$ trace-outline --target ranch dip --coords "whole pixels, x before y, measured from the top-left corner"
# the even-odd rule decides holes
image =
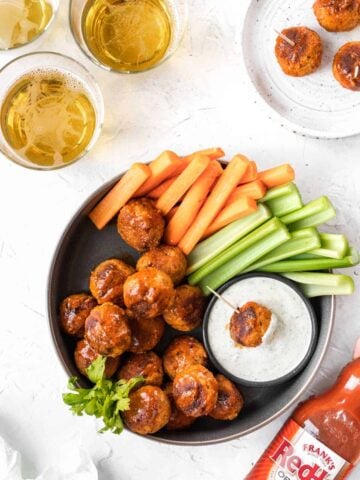
[[[279,379],[297,368],[308,352],[311,344],[313,329],[310,313],[301,297],[290,287],[279,280],[262,276],[241,279],[222,292],[222,296],[235,306],[240,307],[249,302],[255,302],[269,309],[272,313],[271,321],[268,330],[263,337],[263,341],[258,347],[245,347],[234,342],[230,335],[230,321],[233,313],[232,309],[219,299],[215,301],[209,315],[207,330],[208,342],[213,355],[219,364],[229,373],[240,379],[255,382],[265,382]]]

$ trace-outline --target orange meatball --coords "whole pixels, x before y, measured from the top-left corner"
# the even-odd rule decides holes
[[[154,268],[147,268],[128,277],[124,285],[124,299],[126,307],[133,311],[134,315],[149,318],[153,318],[163,314],[164,310],[169,307],[174,297],[175,293],[171,279],[166,273]]]
[[[192,425],[196,419],[192,417],[186,415],[180,410],[176,406],[173,397],[172,391],[173,387],[172,383],[168,383],[165,387],[164,390],[168,397],[170,402],[171,408],[171,413],[169,421],[166,426],[167,429],[171,431],[174,430],[178,430],[185,429]]]
[[[235,384],[222,375],[218,373],[215,377],[218,384],[218,395],[216,404],[213,410],[209,414],[209,416],[215,419],[220,420],[232,420],[236,418],[239,414],[243,406],[244,402],[242,396],[239,391]]]
[[[145,198],[140,198],[129,201],[120,211],[118,218],[118,232],[125,242],[137,251],[142,252],[159,245],[163,236],[165,227],[165,221],[161,212],[156,208],[155,204],[152,200]]]
[[[74,355],[75,363],[79,371],[85,376],[87,376],[86,370],[93,362],[99,355],[89,344],[85,339],[78,341],[75,350]],[[105,364],[105,376],[108,378],[112,377],[115,373],[119,366],[120,361],[120,357],[107,357]]]
[[[198,417],[209,414],[214,408],[216,404],[218,392],[218,384],[213,374],[206,368],[201,365],[193,365],[177,374],[173,382],[173,396],[176,406],[185,414],[192,417]]]
[[[301,77],[313,73],[320,66],[322,58],[322,43],[318,34],[307,27],[292,27],[284,29],[281,33],[287,37],[294,45],[289,43],[280,36],[277,37],[275,49],[275,54],[278,62],[284,73],[290,76]]]
[[[182,285],[178,287],[177,286],[174,300],[170,307],[163,312],[164,320],[173,328],[177,330],[187,332],[195,329],[202,323],[204,314],[205,313],[206,303],[205,298],[200,288],[198,287],[187,285]]]
[[[233,313],[230,322],[230,334],[234,342],[246,347],[258,347],[262,342],[263,337],[268,329],[271,321],[272,312],[265,307],[260,305],[255,302],[248,302],[239,309],[239,311]]]
[[[170,418],[171,410],[169,399],[163,390],[162,391],[159,387],[147,385],[140,388],[130,394],[130,409],[122,413],[122,417],[125,423],[130,430],[136,433],[143,435],[151,434],[157,432],[167,424]]]
[[[348,42],[338,50],[334,58],[333,65],[333,73],[336,80],[345,88],[355,91],[360,91],[360,42]]]
[[[62,302],[60,306],[60,325],[63,331],[69,335],[80,337],[84,336],[84,329],[85,321],[91,311],[97,304],[97,303],[94,297],[84,293],[67,296]]]
[[[165,323],[162,317],[146,318],[137,318],[129,309],[126,313],[130,319],[129,323],[132,335],[129,351],[133,353],[141,353],[152,350],[159,342],[165,330]]]
[[[175,285],[179,284],[185,277],[187,268],[187,261],[185,256],[181,250],[177,247],[166,245],[161,245],[150,250],[141,256],[137,263],[136,267],[138,271],[145,269],[143,268],[153,267],[166,273],[167,273]]]
[[[92,310],[85,323],[85,338],[93,349],[99,354],[112,357],[116,357],[128,350],[131,344],[131,332],[128,320],[124,310],[120,307],[111,303],[105,303],[96,307]]]
[[[360,23],[360,4],[359,0],[316,0],[313,6],[314,13],[320,25],[327,30],[333,32],[338,32],[352,30]]]
[[[107,302],[111,302],[123,306],[123,286],[126,279],[135,272],[135,269],[131,266],[120,260],[116,259],[109,259],[99,264],[92,272],[90,278],[90,291],[100,304]]]
[[[168,376],[172,379],[179,373],[190,366],[199,364],[205,366],[207,363],[207,354],[205,349],[201,342],[194,337],[193,336],[185,336],[180,336],[173,339],[168,346],[163,356],[163,361],[164,369]]]
[[[129,380],[134,377],[144,377],[144,384],[147,385],[161,386],[164,374],[161,359],[153,352],[145,352],[147,353],[131,354],[120,369],[117,375],[117,379],[122,379]]]

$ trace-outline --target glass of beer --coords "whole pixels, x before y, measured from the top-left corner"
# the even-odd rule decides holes
[[[70,24],[74,37],[83,51],[92,61],[106,69],[122,73],[133,73],[145,71],[154,67],[165,61],[175,52],[181,41],[187,24],[188,6],[188,0],[71,0],[70,7]]]
[[[59,0],[0,0],[0,52],[6,50],[10,50],[24,46],[36,40],[49,28],[52,23],[58,8]]]
[[[104,114],[103,100],[99,87],[88,71],[73,59],[57,53],[43,52],[25,55],[7,64],[0,72],[0,149],[5,156],[23,166],[34,169],[43,170],[57,169],[73,163],[87,153],[95,143],[101,131]]]

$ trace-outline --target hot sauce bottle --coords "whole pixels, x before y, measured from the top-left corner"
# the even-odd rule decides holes
[[[291,417],[277,435],[258,462],[247,476],[245,480],[341,480],[346,478],[354,465],[360,461],[360,357],[345,366],[334,385],[327,391],[320,395],[311,398],[298,406]]]

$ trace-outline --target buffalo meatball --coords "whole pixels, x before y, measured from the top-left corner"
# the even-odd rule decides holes
[[[95,351],[100,354],[112,357],[116,357],[128,350],[131,344],[131,331],[129,326],[129,322],[124,310],[120,307],[111,303],[105,303],[96,307],[92,310],[85,323],[85,337],[88,342]]]
[[[149,318],[153,318],[163,314],[164,310],[169,307],[174,297],[175,293],[171,279],[166,273],[154,268],[147,268],[130,276],[126,281],[124,285],[124,300],[126,307],[132,311],[134,315]]]
[[[99,264],[92,272],[90,278],[90,291],[100,304],[107,302],[111,302],[123,306],[123,286],[126,279],[135,272],[135,269],[131,266],[120,260],[116,259],[110,259]]]
[[[180,410],[176,406],[174,401],[172,392],[173,388],[172,383],[168,383],[165,387],[164,390],[168,397],[170,402],[171,408],[171,413],[169,421],[165,427],[169,430],[178,430],[185,429],[192,425],[196,419],[192,417],[186,415]]]
[[[163,379],[163,369],[161,359],[153,352],[145,352],[147,353],[131,354],[119,370],[117,375],[118,379],[129,380],[134,377],[144,377],[144,383],[147,385],[161,386]]]
[[[93,362],[99,355],[89,344],[85,339],[78,341],[75,350],[74,355],[75,363],[79,371],[85,376],[87,376],[86,370]],[[108,378],[112,377],[115,373],[119,366],[120,361],[119,357],[112,358],[107,356],[105,364],[105,376]]]
[[[164,234],[165,222],[161,212],[155,206],[152,200],[145,198],[138,198],[130,201],[121,209],[118,218],[118,232],[125,242],[136,250],[142,252],[158,246]]]
[[[143,268],[153,267],[167,273],[175,285],[179,284],[182,281],[186,274],[187,266],[187,261],[185,256],[181,250],[177,247],[165,245],[161,245],[150,250],[141,256],[137,263],[136,267],[138,271],[145,269]]]
[[[245,347],[258,347],[262,342],[264,336],[268,330],[270,325],[272,314],[270,310],[265,307],[260,305],[255,302],[248,302],[237,311],[234,312],[230,321],[230,334],[235,343],[239,344]]]
[[[177,374],[173,382],[173,396],[176,406],[185,414],[192,417],[199,417],[203,415],[208,415],[214,408],[216,404],[218,392],[218,384],[213,374],[208,369],[201,365],[193,365]]]
[[[319,23],[322,27],[329,31],[334,32],[346,31],[354,29],[360,23],[360,4],[359,0],[316,0],[313,6],[313,9]]]
[[[151,434],[157,432],[167,424],[170,418],[171,409],[169,400],[165,392],[158,387],[148,385],[140,388],[130,394],[130,409],[122,413],[122,418],[129,429],[134,432],[143,435]]]
[[[163,356],[163,361],[164,369],[168,376],[172,379],[179,373],[190,366],[199,364],[205,366],[207,363],[207,354],[205,349],[201,342],[194,337],[183,335],[185,336],[180,336],[173,339],[168,346]]]
[[[64,332],[70,335],[81,337],[84,335],[84,329],[85,321],[91,311],[97,304],[97,303],[94,297],[84,293],[67,296],[62,302],[60,306],[60,326]]]
[[[236,418],[239,414],[243,406],[244,402],[242,396],[239,391],[235,384],[222,375],[218,373],[215,377],[218,384],[218,395],[216,404],[213,410],[209,414],[209,416],[215,419],[220,420],[232,420]]]
[[[289,39],[287,41],[279,35],[276,40],[275,53],[278,62],[285,74],[292,76],[299,77],[307,75],[312,73],[320,66],[322,58],[322,43],[318,34],[307,27],[293,27],[284,29],[281,33]]]
[[[200,288],[198,287],[187,285],[182,285],[178,287],[177,286],[174,300],[170,307],[166,309],[163,315],[166,322],[172,327],[177,330],[187,332],[193,330],[199,326],[202,322],[205,310],[206,304],[205,298]]]
[[[360,91],[360,42],[348,42],[338,50],[334,58],[333,65],[333,73],[336,80],[345,88],[355,91]]]
[[[133,353],[143,353],[152,350],[159,342],[165,330],[165,323],[162,317],[144,318],[134,316],[132,312],[128,309],[127,314],[130,318],[131,340],[129,351]]]

